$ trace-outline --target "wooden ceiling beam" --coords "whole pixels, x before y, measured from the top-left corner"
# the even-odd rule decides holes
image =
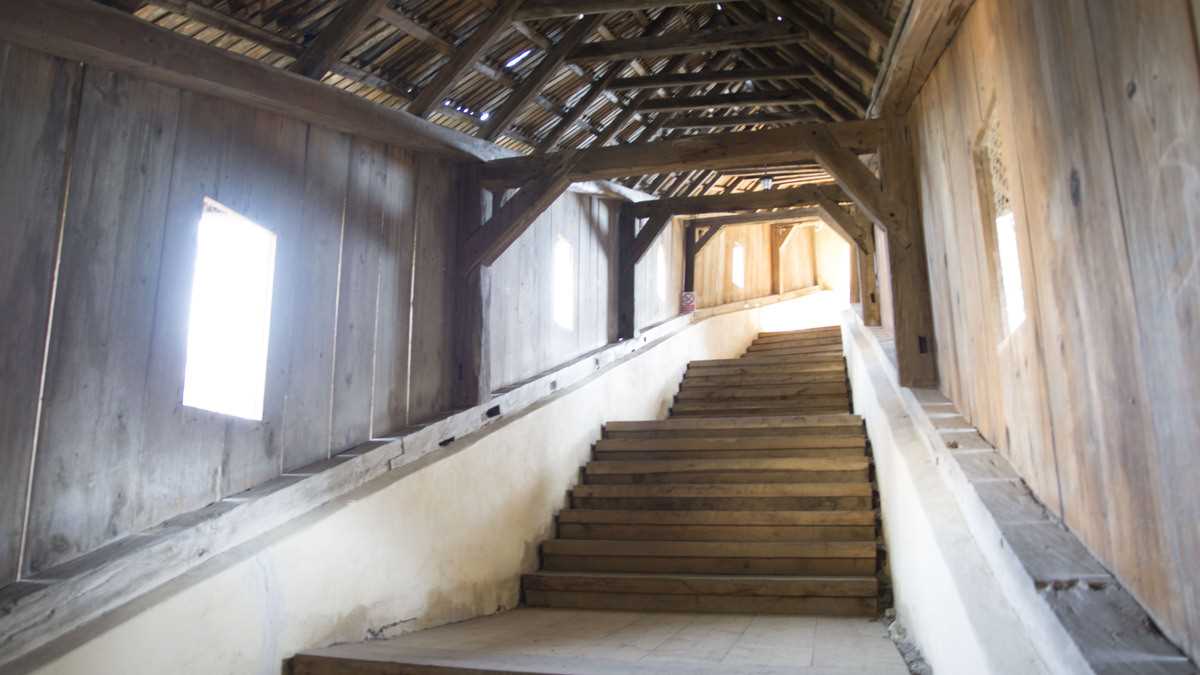
[[[449,61],[441,67],[431,82],[425,85],[419,95],[407,108],[408,112],[421,117],[427,116],[433,107],[444,95],[465,70],[478,60],[484,49],[510,24],[514,14],[524,0],[501,0],[492,13],[451,56]]]
[[[328,71],[331,64],[336,61],[347,47],[350,40],[359,34],[368,23],[376,17],[380,9],[385,6],[387,0],[347,0],[330,22],[303,51],[292,66],[292,71],[314,79],[322,79]]]
[[[639,112],[669,112],[702,109],[761,106],[788,106],[809,105],[814,102],[811,96],[804,92],[793,90],[777,92],[743,92],[728,94],[688,97],[657,98],[645,101],[636,106]]]
[[[850,213],[834,200],[823,194],[817,194],[817,208],[823,222],[836,232],[841,238],[867,255],[873,255],[875,250],[873,229]]]
[[[667,212],[677,215],[691,215],[761,209],[788,208],[800,206],[815,206],[821,196],[836,202],[842,198],[840,190],[832,186],[804,186],[785,190],[766,190],[762,191],[649,200],[637,203],[633,207],[634,217],[645,217],[654,212]]]
[[[856,3],[845,0],[823,0],[825,4],[831,7],[838,16],[848,23],[864,33],[870,41],[879,46],[886,46],[890,39],[890,33],[882,18],[876,16],[866,11]]]
[[[722,117],[690,116],[674,117],[664,122],[663,129],[713,129],[747,125],[790,124],[816,121],[812,113],[779,114],[769,113],[748,114]]]
[[[692,73],[669,73],[617,79],[609,85],[609,89],[616,90],[653,89],[732,82],[753,81],[768,79],[800,79],[812,77],[812,69],[806,66],[792,66],[783,68],[741,69],[714,71],[704,71]]]
[[[601,14],[657,8],[671,6],[713,4],[723,0],[527,0],[517,13],[516,18],[523,21],[575,16],[582,14]]]
[[[812,36],[810,42],[829,55],[838,64],[864,81],[868,88],[873,87],[877,74],[877,66],[845,43],[834,34],[832,29],[810,18],[795,4],[781,0],[762,0],[769,11],[783,17]]]
[[[869,110],[871,116],[902,116],[906,113],[967,14],[974,0],[912,0],[907,12],[895,29],[898,33],[884,57],[883,73],[876,84]]]
[[[588,180],[703,168],[720,169],[758,163],[811,160],[814,156],[808,144],[813,128],[822,129],[846,148],[872,153],[878,147],[882,126],[875,120],[840,123],[799,125],[777,129],[726,134],[711,134],[651,143],[589,148],[580,152],[581,157],[575,167],[575,180]],[[510,158],[488,162],[483,169],[483,178],[491,185],[519,185],[542,172],[552,155]]]
[[[567,60],[572,63],[600,62],[643,57],[658,57],[701,52],[775,45],[801,41],[808,38],[806,32],[791,30],[776,23],[761,23],[756,25],[691,32],[676,31],[657,36],[641,37],[588,43],[578,48]]]
[[[547,52],[537,66],[515,90],[511,91],[499,109],[492,114],[481,130],[479,135],[488,140],[494,140],[505,129],[562,65],[567,55],[586,39],[600,22],[602,17],[598,15],[590,15],[571,26],[557,45]]]
[[[817,159],[861,210],[887,230],[890,239],[907,248],[911,241],[901,221],[900,207],[892,202],[884,191],[881,182],[863,163],[855,153],[840,143],[827,129],[811,127],[807,130],[808,146]]]
[[[687,222],[688,228],[715,228],[738,225],[762,224],[807,221],[819,220],[821,216],[819,209],[809,207],[802,207],[766,212],[737,214],[731,215],[692,219]]]

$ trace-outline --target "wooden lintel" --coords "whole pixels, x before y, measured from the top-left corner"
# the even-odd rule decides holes
[[[646,57],[656,57],[701,52],[777,45],[802,41],[808,38],[807,32],[791,30],[774,22],[764,22],[755,25],[702,31],[691,33],[667,33],[662,35],[593,42],[580,46],[567,60],[572,63],[587,63]]]
[[[882,137],[879,120],[864,120],[841,123],[797,125],[783,128],[723,134],[698,135],[650,143],[629,144],[610,147],[589,147],[580,151],[579,161],[575,165],[575,180],[584,180],[654,174],[691,169],[720,169],[777,162],[813,160],[814,156],[809,147],[812,129],[823,129],[843,147],[852,151],[875,152]],[[545,164],[554,154],[541,156],[510,158],[488,162],[482,171],[487,185],[519,185],[542,173]]]

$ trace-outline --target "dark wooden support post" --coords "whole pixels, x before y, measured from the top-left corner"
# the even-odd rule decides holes
[[[452,401],[457,408],[468,408],[488,400],[491,394],[487,326],[487,313],[490,302],[491,286],[491,270],[489,265],[480,265],[456,276],[455,331],[456,375]],[[467,265],[464,254],[467,242],[490,216],[492,197],[481,189],[477,166],[466,166],[461,170],[459,187],[461,208],[459,216],[457,265]]]
[[[895,207],[894,220],[888,232],[895,334],[900,385],[910,387],[936,386],[938,377],[933,341],[934,335],[929,283],[914,173],[911,145],[907,127],[901,119],[889,124],[879,151],[882,181],[888,202]],[[905,236],[893,236],[893,230]]]
[[[864,324],[870,326],[881,326],[881,320],[877,286],[878,282],[875,264],[875,256],[874,252],[868,253],[856,248],[856,262],[859,282],[860,300]]]
[[[691,228],[685,228],[685,233],[683,245],[684,275],[683,273],[682,292],[695,292],[695,260],[697,252],[696,247],[696,243],[695,230]]]
[[[636,240],[636,222],[629,203],[623,203],[620,209],[618,224],[618,263],[617,298],[618,302],[617,331],[617,339],[630,339],[636,336],[635,302],[635,267],[634,248]]]

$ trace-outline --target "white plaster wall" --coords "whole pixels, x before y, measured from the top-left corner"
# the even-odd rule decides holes
[[[538,543],[551,535],[553,514],[564,506],[566,490],[574,484],[605,421],[664,417],[687,360],[739,355],[759,330],[783,330],[836,323],[840,303],[828,293],[818,293],[773,305],[712,317],[691,326],[572,389],[567,389],[480,437],[460,439],[457,452],[400,477],[389,476],[259,542],[222,557],[86,630],[49,646],[38,657],[40,675],[119,673],[124,675],[279,674],[282,660],[302,649],[364,639],[371,630],[391,635],[496,612],[517,605],[519,574],[536,569]]]

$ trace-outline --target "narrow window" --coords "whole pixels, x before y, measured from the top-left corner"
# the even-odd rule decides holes
[[[979,183],[980,201],[984,217],[985,240],[989,244],[992,266],[993,281],[999,281],[1002,318],[1005,336],[1011,335],[1024,322],[1026,315],[1015,216],[1011,208],[1007,173],[1002,156],[1002,144],[994,107],[989,113],[988,122],[977,137],[975,154],[977,179]]]
[[[554,322],[560,327],[569,330],[574,330],[575,316],[576,288],[573,255],[573,247],[564,237],[558,236],[555,242],[553,250],[553,305],[552,309]]]
[[[183,400],[183,405],[252,420],[262,420],[272,299],[276,237],[272,232],[206,198],[197,231],[197,244],[189,316]]]
[[[745,288],[745,268],[746,258],[745,248],[740,242],[734,244],[732,249],[731,278],[733,284],[738,288]]]

